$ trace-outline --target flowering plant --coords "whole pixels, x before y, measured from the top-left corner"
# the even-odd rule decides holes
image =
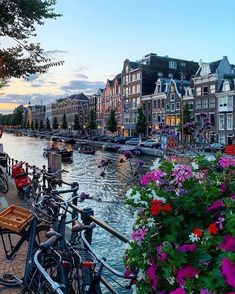
[[[204,294],[224,293],[228,294],[235,293],[235,181],[234,177],[235,169],[235,158],[220,156],[209,162],[200,156],[187,164],[182,164],[173,159],[165,159],[156,161],[150,171],[142,177],[141,183],[127,192],[127,203],[137,209],[135,224],[130,243],[126,251],[125,262],[127,275],[138,270],[138,280],[136,286],[137,293],[144,294],[152,293],[173,294],[197,293]]]

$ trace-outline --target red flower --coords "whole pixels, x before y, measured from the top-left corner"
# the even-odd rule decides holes
[[[219,229],[216,225],[217,224],[213,223],[209,225],[209,232],[211,235],[216,234],[218,233]]]
[[[193,233],[199,238],[201,238],[203,234],[201,229],[195,228],[194,227]]]
[[[152,214],[155,216],[157,216],[160,212],[162,209],[162,207],[161,206],[153,205],[150,210],[151,210]]]
[[[172,211],[172,208],[170,204],[167,204],[163,206],[163,211],[170,212]]]
[[[151,202],[152,202],[152,205],[157,205],[161,206],[163,202],[160,200],[153,199]]]

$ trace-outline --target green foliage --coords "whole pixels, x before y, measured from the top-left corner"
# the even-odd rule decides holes
[[[65,113],[63,115],[61,127],[63,127],[61,128],[65,130],[68,129],[67,117]]]
[[[141,294],[150,293],[159,293],[163,291],[168,294],[181,287],[180,276],[182,275],[186,293],[199,293],[202,288],[211,293],[230,293],[232,289],[221,269],[224,258],[230,259],[235,268],[235,253],[231,246],[226,248],[220,246],[227,237],[234,238],[231,242],[235,242],[235,201],[234,197],[235,193],[234,184],[235,160],[230,157],[229,162],[225,168],[226,159],[217,154],[214,161],[209,162],[204,158],[200,157],[196,158],[188,164],[181,164],[180,159],[171,160],[163,159],[141,179],[141,185],[136,186],[127,192],[127,203],[138,210],[132,235],[132,239],[126,252],[125,262],[128,270],[133,273],[137,268],[141,272],[137,284],[137,293]],[[157,287],[153,290],[152,276],[148,276],[153,261],[157,269],[153,274]],[[186,275],[191,271],[185,269],[189,266],[195,271],[190,278]],[[185,245],[192,249],[180,249]],[[221,184],[227,189],[222,189]]]
[[[59,127],[59,125],[57,117],[54,117],[53,120],[53,126],[52,124],[53,129],[57,130]]]
[[[74,130],[78,130],[77,131],[81,128],[79,121],[79,118],[77,113],[76,115],[75,113],[73,126]]]
[[[95,130],[97,125],[96,120],[96,113],[94,109],[93,109],[89,112],[88,121],[88,126],[87,124],[88,129],[93,130]]]
[[[113,109],[112,109],[107,119],[106,126],[107,130],[108,130],[113,133],[117,131],[118,121],[117,123],[116,115],[116,111]]]
[[[39,128],[38,120],[36,118],[34,127],[37,131]]]
[[[47,116],[46,123],[46,129],[49,130],[51,129],[51,125],[50,120]]]
[[[45,126],[43,120],[41,118],[39,125],[39,129],[42,130],[43,130]]]
[[[26,78],[32,74],[46,72],[50,66],[56,66],[62,64],[61,62],[52,62],[43,56],[43,50],[38,43],[32,44],[32,37],[36,36],[36,27],[44,24],[45,19],[54,19],[61,15],[54,13],[54,6],[57,0],[3,0],[0,3],[0,38],[7,38],[11,40],[12,47],[0,49],[0,87],[5,86],[6,80],[12,77],[18,78],[22,77]]]
[[[146,116],[145,116],[143,111],[142,108],[139,108],[138,111],[137,121],[136,125],[136,129],[135,129],[137,133],[141,135],[145,133],[147,126],[146,120]]]

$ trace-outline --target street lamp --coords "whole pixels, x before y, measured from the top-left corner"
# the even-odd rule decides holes
[[[184,112],[183,97],[183,74],[181,71],[181,122],[182,120],[181,125],[181,141],[184,142]]]

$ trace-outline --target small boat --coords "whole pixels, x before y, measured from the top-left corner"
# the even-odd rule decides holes
[[[95,150],[96,152],[95,148],[89,146],[85,146],[81,145],[78,150],[79,153],[88,154],[95,154]]]
[[[67,138],[69,139],[64,139],[60,140],[64,143],[69,144],[75,144],[76,142],[76,140],[72,138]]]
[[[56,153],[62,156],[60,157],[63,159],[70,159],[72,157],[73,153],[73,151],[71,150],[69,150],[65,148],[60,148],[56,146],[51,146],[53,147],[48,147],[43,149],[44,153],[43,151],[43,156],[48,157],[48,155],[51,151],[52,152]]]

